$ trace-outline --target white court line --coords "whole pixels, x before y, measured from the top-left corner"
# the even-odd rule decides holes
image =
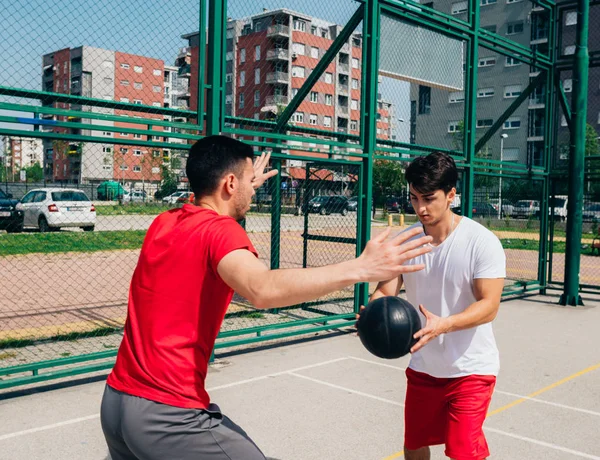
[[[497,389],[493,392],[496,393],[515,397],[517,398],[552,406],[596,416],[600,416],[600,412],[594,411],[573,406],[566,405],[549,401],[526,396],[514,393],[503,391]],[[375,361],[361,358],[353,356],[348,356],[350,359],[376,365],[393,369],[400,371],[405,371],[405,369],[403,368]]]
[[[35,433],[46,430],[81,422],[95,419],[100,417],[98,413],[94,415],[86,416],[57,423],[36,428],[29,429],[4,435],[0,435],[0,441],[24,435],[29,434]]]
[[[365,359],[353,356],[348,356],[350,359],[363,362],[393,369],[401,371],[405,371],[406,369],[404,368],[391,365],[375,361]]]
[[[288,370],[248,379],[242,380],[228,384],[213,387],[206,390],[209,392],[254,382],[278,376],[285,375],[296,372],[330,364],[349,359],[346,357],[342,357]],[[47,430],[99,418],[101,414],[96,414],[68,420],[52,424],[30,429],[15,432],[2,435],[0,435],[0,441],[29,434]]]
[[[404,404],[398,402],[355,390],[345,387],[337,385],[324,381],[303,375],[294,373],[292,372],[288,372],[288,375],[290,375],[317,383],[326,386],[358,395],[383,402],[393,405],[404,407]]]
[[[548,405],[580,412],[596,416],[600,416],[600,412],[590,410],[572,406],[562,404],[549,401],[526,396],[522,396],[518,394],[513,393],[504,391],[496,390],[495,393],[498,393],[519,398],[524,399],[535,402]]]
[[[484,431],[494,433],[513,438],[535,444],[553,449],[581,457],[596,460],[600,460],[600,457],[574,450],[563,447],[558,445],[541,441],[527,437],[518,435],[500,430],[484,426]]]

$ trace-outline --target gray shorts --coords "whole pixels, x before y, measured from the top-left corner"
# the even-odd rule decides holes
[[[107,385],[102,399],[101,410],[101,424],[112,460],[162,460],[166,459],[189,460],[209,459],[214,460],[266,460],[264,455],[243,430],[220,412],[219,407],[212,403],[208,410],[177,408],[120,392]]]

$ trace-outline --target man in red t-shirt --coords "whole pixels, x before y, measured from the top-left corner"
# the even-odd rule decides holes
[[[388,241],[386,232],[369,242],[359,258],[334,265],[307,269],[269,270],[257,257],[257,252],[239,223],[248,210],[255,190],[278,171],[263,173],[270,157],[263,154],[253,165],[253,149],[248,145],[226,136],[210,136],[200,140],[191,148],[185,171],[195,196],[194,203],[162,213],[154,220],[147,233],[131,283],[124,335],[113,370],[108,378],[101,409],[102,428],[113,460],[158,459],[264,460],[264,455],[243,430],[222,414],[218,406],[211,402],[205,388],[208,363],[218,333],[234,291],[245,297],[257,308],[275,308],[306,302],[360,282],[372,282],[391,279],[405,273],[421,270],[423,265],[403,265],[406,261],[430,251],[423,245],[431,241],[429,236],[402,244],[422,231],[417,230],[404,233]]]

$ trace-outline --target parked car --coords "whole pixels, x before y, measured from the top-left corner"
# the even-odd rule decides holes
[[[549,217],[552,212],[552,208],[554,208],[554,219],[563,221],[567,219],[567,214],[568,196],[557,196],[553,198],[550,198],[549,205]]]
[[[539,201],[535,200],[520,200],[515,203],[512,212],[512,217],[521,218],[527,218],[535,216],[539,213]]]
[[[176,199],[176,203],[189,203],[193,201],[193,192],[183,192],[183,194]]]
[[[386,198],[384,206],[387,212],[402,212],[406,214],[415,214],[414,209],[410,200],[404,197],[390,196]]]
[[[484,202],[474,202],[472,208],[472,217],[497,217],[498,213],[497,209],[490,203]]]
[[[358,197],[354,196],[353,196],[348,199],[348,210],[353,212],[357,211],[358,205]]]
[[[337,195],[335,196],[318,196],[311,199],[307,204],[309,213],[318,213],[322,215],[328,215],[334,213],[339,213],[343,215],[348,215],[348,199],[343,196]]]
[[[178,191],[162,198],[162,202],[172,204],[176,204],[174,203],[180,202],[180,198],[188,199],[192,192],[182,191]]]
[[[148,198],[146,192],[142,190],[134,190],[128,193],[126,192],[123,196],[123,202],[144,202],[148,201]]]
[[[83,191],[76,189],[62,189],[45,188],[41,189],[35,189],[26,194],[17,207],[24,212],[24,226],[38,228],[41,233],[66,227],[79,227],[86,231],[93,231],[96,223],[96,211],[94,205]]]
[[[583,220],[589,222],[600,222],[600,203],[589,203],[584,205],[583,214]]]
[[[22,210],[18,209],[18,200],[12,198],[12,194],[8,194],[0,190],[0,229],[6,230],[8,232],[21,232],[23,229],[23,220],[24,216]]]

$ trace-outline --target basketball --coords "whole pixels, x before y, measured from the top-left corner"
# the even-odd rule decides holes
[[[395,296],[385,296],[377,299],[369,303],[361,313],[357,322],[358,335],[362,343],[369,352],[376,356],[386,359],[392,359],[399,358],[409,353],[411,348],[417,341],[413,337],[415,333],[421,329],[421,321],[417,310],[407,301]]]

